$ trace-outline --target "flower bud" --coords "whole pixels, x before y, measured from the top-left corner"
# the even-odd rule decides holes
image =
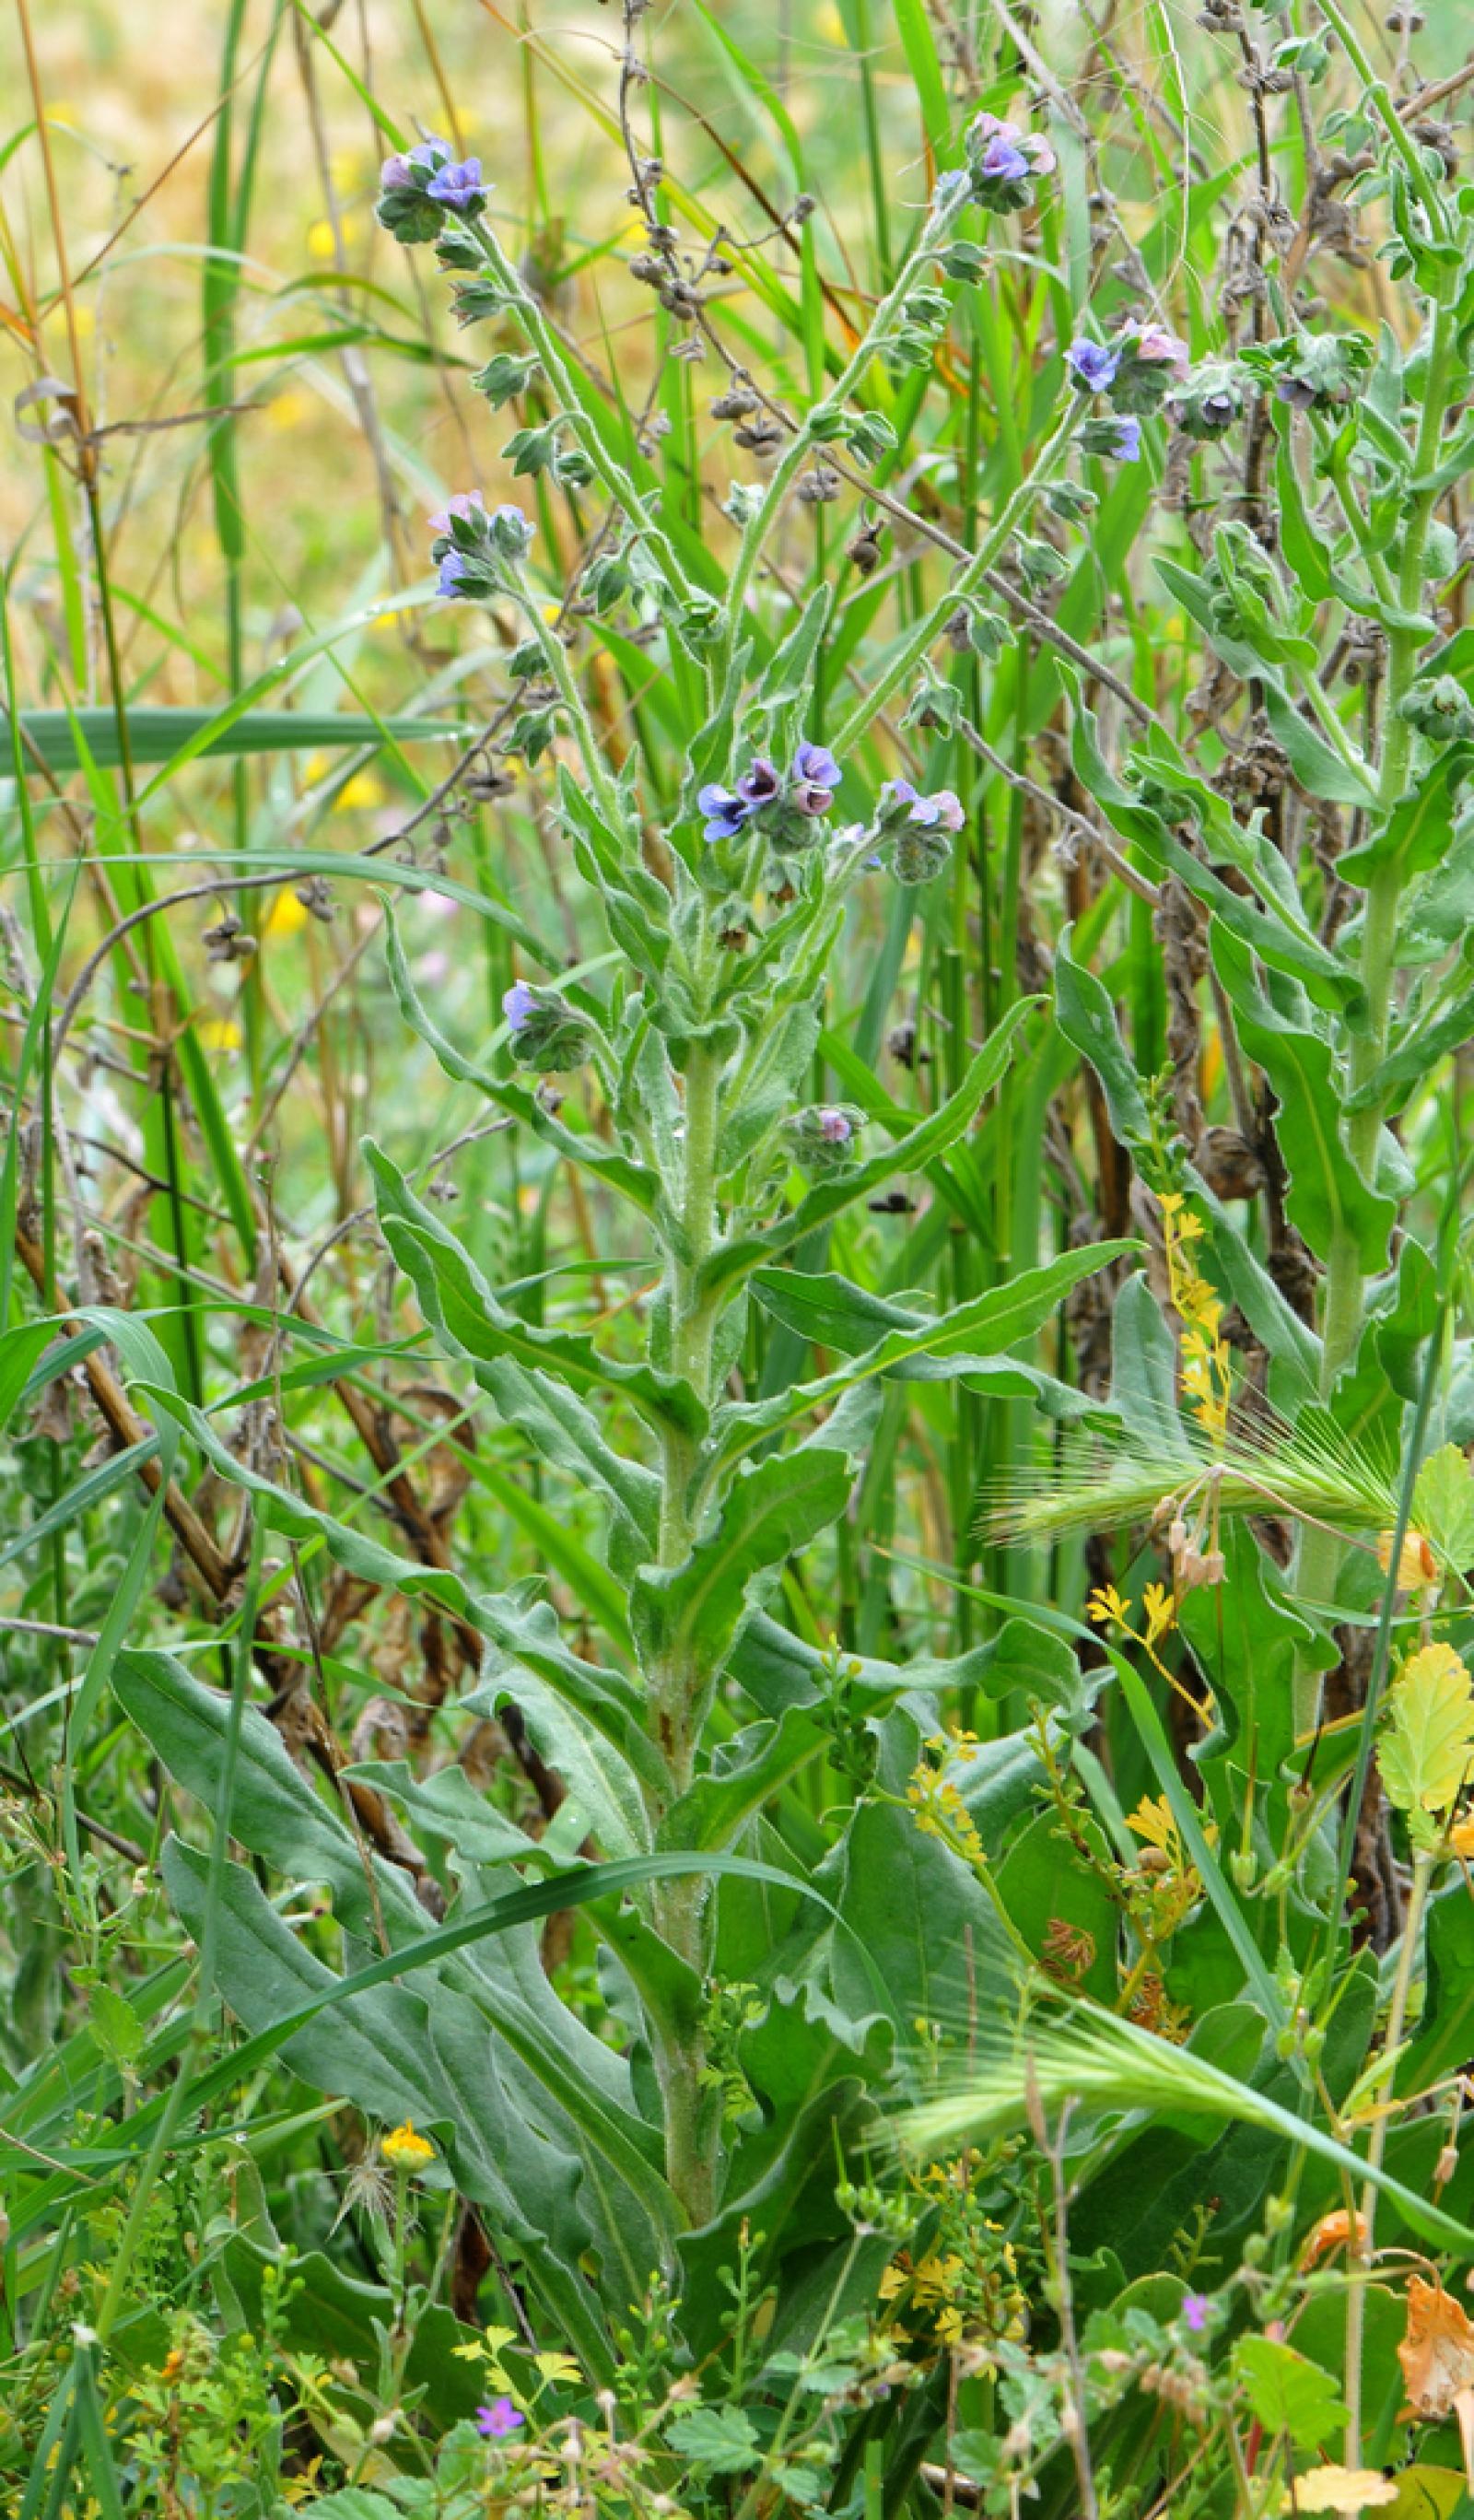
[[[557,993],[536,991],[519,979],[505,994],[501,1005],[507,1020],[512,1056],[518,1065],[543,1073],[564,1072],[583,1064],[591,1054],[592,1028],[580,1013]]]
[[[855,1140],[866,1118],[863,1111],[849,1104],[826,1104],[800,1109],[784,1122],[784,1135],[794,1155],[804,1170],[819,1178],[846,1171],[854,1159]]]

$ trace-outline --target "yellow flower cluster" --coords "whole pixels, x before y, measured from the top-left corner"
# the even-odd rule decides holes
[[[1166,1259],[1172,1301],[1182,1323],[1183,1390],[1197,1418],[1216,1443],[1221,1443],[1227,1432],[1231,1394],[1230,1354],[1220,1332],[1224,1307],[1192,1259],[1192,1247],[1204,1235],[1203,1221],[1186,1208],[1183,1193],[1171,1192],[1160,1194]]]
[[[948,1778],[942,1765],[934,1765],[930,1756],[917,1765],[908,1784],[906,1798],[920,1832],[938,1836],[966,1861],[979,1868],[986,1865],[986,1855],[978,1832],[958,1786]],[[930,1754],[943,1756],[957,1750],[964,1760],[971,1755],[977,1735],[958,1732],[948,1736],[936,1735],[923,1746]]]

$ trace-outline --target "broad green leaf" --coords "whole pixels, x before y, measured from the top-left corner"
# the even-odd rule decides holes
[[[666,2425],[664,2438],[669,2448],[712,2473],[721,2475],[737,2474],[753,2464],[758,2452],[758,2437],[750,2417],[738,2407],[697,2407],[677,2414]]]
[[[1365,1181],[1344,1142],[1339,1125],[1341,1082],[1332,1047],[1318,1034],[1287,1020],[1271,1002],[1254,975],[1252,960],[1240,942],[1214,922],[1211,938],[1214,961],[1232,1005],[1241,1046],[1266,1071],[1280,1103],[1275,1127],[1291,1178],[1286,1210],[1318,1257],[1326,1260],[1339,1241],[1355,1242],[1363,1274],[1372,1275],[1385,1265],[1388,1239],[1397,1212],[1397,1201]]]
[[[749,1587],[760,1574],[784,1562],[838,1517],[849,1496],[853,1474],[847,1453],[815,1444],[786,1457],[779,1455],[739,1472],[718,1511],[712,1530],[697,1540],[683,1563],[669,1570],[647,1566],[638,1573],[631,1593],[631,1620],[648,1673],[662,1664],[692,1668],[709,1678],[720,1670],[744,1613]]]
[[[1242,2336],[1234,2347],[1233,2364],[1256,2419],[1274,2437],[1287,2436],[1299,2451],[1314,2452],[1346,2421],[1347,2409],[1330,2375],[1293,2348],[1266,2335]]]

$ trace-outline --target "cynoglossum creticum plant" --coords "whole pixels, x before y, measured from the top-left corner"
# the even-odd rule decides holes
[[[435,1022],[390,920],[390,972],[400,1010],[443,1065],[618,1210],[648,1285],[621,1342],[528,1321],[380,1146],[368,1148],[382,1234],[436,1339],[552,1475],[597,1500],[604,1564],[589,1587],[599,1641],[566,1634],[534,1588],[494,1595],[442,1569],[411,1566],[227,1450],[205,1417],[161,1398],[265,1520],[360,1579],[437,1605],[486,1641],[486,1675],[462,1702],[474,1715],[517,1714],[569,1796],[539,1842],[458,1816],[458,1869],[514,1861],[560,1876],[441,1953],[432,1996],[393,2027],[385,1999],[309,1966],[246,1877],[228,1867],[221,1976],[247,2021],[301,1999],[334,2006],[335,2031],[303,2027],[287,2051],[309,2080],[346,2088],[348,2025],[356,2025],[357,2098],[430,2131],[593,2377],[610,2369],[609,2325],[653,2279],[689,2279],[679,2315],[694,2348],[718,2337],[711,2277],[729,2263],[749,2187],[760,2193],[772,2269],[812,2236],[846,2260],[858,2243],[832,2206],[833,2137],[858,2116],[939,1965],[1009,1983],[1015,1964],[987,1892],[941,1845],[919,1851],[899,1800],[863,1794],[872,1769],[902,1780],[915,1765],[916,1713],[893,1711],[905,1691],[981,1685],[992,1650],[919,1664],[823,1653],[767,1614],[785,1577],[845,1516],[891,1378],[963,1381],[1078,1417],[1080,1396],[1016,1354],[1082,1280],[1134,1247],[1121,1238],[1063,1251],[944,1310],[888,1302],[813,1264],[834,1220],[960,1148],[1042,1015],[1023,996],[975,1051],[962,1033],[954,1088],[911,1115],[813,1093],[830,971],[857,889],[893,882],[910,898],[947,869],[966,817],[952,788],[861,773],[854,752],[892,697],[945,711],[931,652],[1063,481],[1076,445],[1129,459],[1137,437],[1065,392],[1043,415],[1034,460],[960,556],[947,590],[917,608],[826,742],[819,732],[818,677],[833,603],[824,576],[804,603],[771,595],[772,545],[807,468],[824,457],[873,466],[889,444],[877,382],[924,375],[954,293],[977,285],[977,233],[1027,205],[1054,164],[1044,137],[986,112],[968,125],[888,290],[828,385],[806,405],[765,485],[731,490],[732,557],[717,572],[612,451],[545,308],[491,224],[480,167],[428,141],[388,160],[380,215],[410,246],[434,239],[464,320],[520,327],[526,352],[498,351],[482,382],[494,404],[539,376],[546,416],[514,433],[511,460],[539,488],[603,488],[611,516],[587,599],[641,631],[681,696],[686,749],[674,782],[639,746],[617,764],[528,561],[536,528],[523,507],[459,492],[429,520],[440,593],[512,624],[510,747],[547,784],[559,838],[605,925],[609,948],[557,983],[521,975],[504,993],[498,1036],[471,1056]],[[626,2054],[603,2047],[552,1993],[527,1949],[535,1913],[585,1901],[615,1974]],[[118,1685],[143,1730],[197,1785],[213,1773],[212,1709],[166,1657],[128,1655]],[[402,1877],[366,1889],[357,1850],[317,1812],[310,1843],[348,1934],[398,1948],[424,1930]],[[850,1785],[822,1882],[808,1877],[815,1849],[763,1835],[759,1818],[786,1780],[828,1754]],[[278,1865],[306,1805],[254,1723],[232,1833]],[[742,1367],[754,1309],[825,1350],[827,1371],[754,1388]],[[1139,409],[1156,407],[1184,352],[1145,327],[1120,355]],[[929,1885],[902,1950],[887,1952],[886,1865]],[[740,1847],[763,1854],[779,1924],[739,1910]],[[372,1762],[378,1787],[433,1832],[414,1776]],[[187,1916],[201,1900],[199,1864],[176,1848],[170,1883]],[[795,2128],[775,2102],[798,2056],[812,2081]],[[550,2156],[566,2165],[563,2223],[541,2198]],[[1037,1693],[1069,1696],[1067,1650]],[[754,2006],[726,2000],[762,1974]]]

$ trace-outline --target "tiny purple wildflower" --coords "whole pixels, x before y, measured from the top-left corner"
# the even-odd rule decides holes
[[[480,159],[473,158],[462,162],[451,162],[438,167],[426,189],[429,198],[457,211],[472,215],[484,199]]]
[[[828,1145],[847,1145],[854,1136],[854,1126],[847,1113],[837,1106],[821,1106],[818,1115],[818,1129],[820,1137]]]
[[[1140,455],[1140,422],[1135,416],[1116,416],[1111,424],[1116,433],[1115,444],[1108,450],[1115,460],[1131,462],[1139,460]]]
[[[475,2418],[477,2431],[484,2438],[492,2439],[505,2438],[524,2426],[525,2417],[514,2405],[510,2398],[504,2396],[477,2408]]]
[[[897,808],[906,808],[905,821],[922,828],[959,832],[965,824],[965,812],[954,791],[942,789],[929,796],[920,794],[910,782],[899,779],[884,784],[879,793],[878,804],[880,813],[892,821]]]
[[[735,837],[744,826],[752,809],[750,804],[739,795],[716,784],[709,784],[700,789],[697,800],[700,810],[707,818],[703,830],[703,837],[710,843]]]
[[[408,155],[412,163],[434,169],[449,162],[453,154],[450,145],[432,134],[428,139],[413,148]]]
[[[1284,376],[1275,381],[1274,391],[1276,399],[1290,407],[1304,410],[1312,408],[1317,400],[1317,386],[1309,379],[1291,376]]]
[[[431,515],[426,521],[433,534],[442,535],[450,533],[455,518],[467,523],[485,513],[481,493],[474,490],[469,493],[456,494],[448,502],[446,508]]]
[[[1032,161],[1012,140],[1005,138],[1001,132],[990,138],[977,162],[980,175],[989,180],[1011,183],[1026,179],[1033,171]]]
[[[436,591],[443,598],[454,600],[465,595],[467,578],[470,573],[470,565],[465,555],[453,550],[446,553],[440,561]]]
[[[755,810],[775,800],[781,791],[782,783],[774,765],[767,757],[754,757],[747,771],[737,778],[737,795],[751,810]]]
[[[842,774],[831,752],[826,746],[805,740],[798,745],[793,764],[794,779],[833,790],[838,788]]]
[[[414,189],[415,181],[412,162],[407,155],[396,153],[385,159],[380,172],[380,186],[383,191],[407,190]]]
[[[522,1030],[536,1011],[538,1002],[535,994],[525,981],[518,979],[505,993],[502,1002],[502,1009],[510,1029],[514,1035]]]
[[[1181,381],[1189,373],[1190,355],[1186,343],[1158,323],[1144,328],[1135,341],[1135,356],[1141,364],[1160,364],[1169,366]]]
[[[1119,368],[1120,350],[1082,337],[1071,344],[1066,354],[1066,364],[1077,386],[1089,392],[1101,391],[1111,383]]]
[[[1194,2292],[1189,2292],[1184,2295],[1182,2305],[1182,2317],[1186,2327],[1193,2333],[1201,2333],[1207,2325],[1210,2306],[1207,2296]]]

